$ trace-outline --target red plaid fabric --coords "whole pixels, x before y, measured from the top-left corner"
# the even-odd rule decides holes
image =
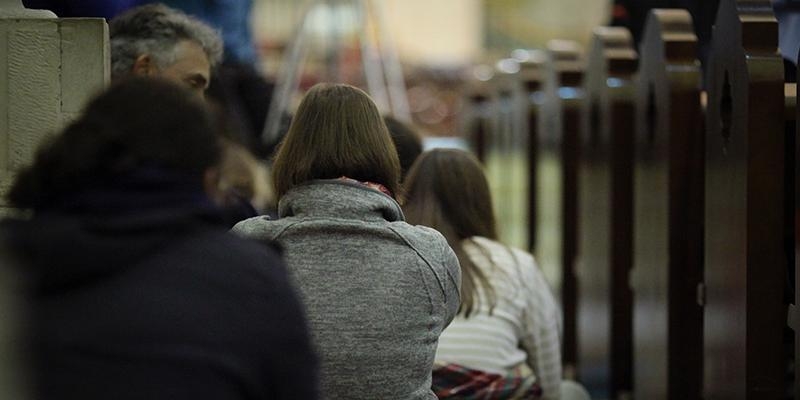
[[[344,176],[340,176],[339,180],[360,184],[381,192],[394,199],[394,196],[390,190],[383,185],[377,183],[364,181],[360,181]]]
[[[447,364],[440,367],[435,368],[433,372],[432,389],[439,399],[482,400],[521,400],[540,399],[542,395],[541,387],[535,383],[535,378],[531,376],[524,377],[517,371],[509,375],[504,376],[471,369],[455,364]]]

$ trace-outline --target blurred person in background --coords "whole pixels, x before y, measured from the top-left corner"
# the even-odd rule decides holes
[[[20,172],[7,197],[11,206],[30,211],[29,219],[6,219],[0,226],[0,241],[31,282],[33,371],[37,399],[317,399],[316,357],[312,350],[302,308],[291,287],[279,252],[268,243],[254,244],[229,234],[216,200],[220,195],[217,184],[222,150],[214,116],[197,97],[167,81],[133,78],[117,83],[90,103],[83,114],[39,149],[32,165]]]
[[[412,164],[423,151],[422,136],[409,125],[391,116],[385,116],[384,120],[398,153],[401,169],[401,182],[405,180],[406,175]]]
[[[220,191],[228,195],[227,203],[243,202],[242,206],[233,209],[243,211],[240,216],[230,219],[236,222],[255,215],[274,213],[276,206],[274,199],[275,197],[271,187],[271,180],[268,169],[244,147],[226,138],[224,149],[222,167],[218,186]]]

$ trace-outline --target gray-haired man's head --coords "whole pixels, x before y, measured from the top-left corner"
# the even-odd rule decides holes
[[[112,78],[116,79],[128,75],[158,76],[169,79],[186,86],[201,96],[204,92],[210,80],[211,69],[221,60],[223,47],[220,34],[204,23],[181,12],[160,4],[151,4],[132,9],[110,21]]]

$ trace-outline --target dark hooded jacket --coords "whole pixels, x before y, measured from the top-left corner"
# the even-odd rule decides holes
[[[114,188],[82,192],[37,212],[31,220],[3,222],[0,231],[14,258],[30,278],[31,335],[37,399],[316,399],[316,364],[301,307],[289,283],[283,262],[275,249],[227,234],[219,214],[202,193],[176,188],[137,186],[133,192],[129,184],[123,192]]]

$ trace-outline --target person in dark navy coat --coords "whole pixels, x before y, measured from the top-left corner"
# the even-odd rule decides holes
[[[306,321],[278,250],[268,244],[251,242],[228,234],[223,216],[214,201],[220,148],[213,118],[201,102],[185,90],[168,82],[131,78],[116,85],[93,101],[82,116],[38,150],[34,164],[20,173],[7,198],[17,208],[29,210],[29,219],[6,219],[0,227],[3,242],[30,282],[31,340],[33,375],[37,399],[317,399],[317,360],[311,346]]]

